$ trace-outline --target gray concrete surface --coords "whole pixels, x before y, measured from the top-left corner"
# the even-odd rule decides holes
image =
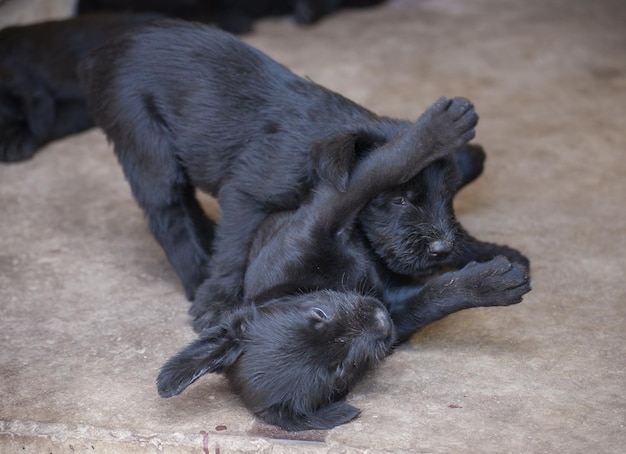
[[[524,2],[493,0],[405,0],[367,11],[342,12],[309,29],[296,28],[289,20],[265,20],[247,40],[294,70],[383,114],[413,119],[439,95],[463,95],[473,100],[481,117],[476,140],[484,145],[489,156],[485,176],[461,193],[456,203],[460,220],[478,238],[510,244],[523,250],[532,259],[533,291],[516,307],[466,310],[425,328],[368,376],[348,398],[363,411],[356,421],[327,432],[287,434],[256,422],[219,376],[204,377],[177,398],[159,399],[154,382],[160,365],[192,337],[183,290],[148,231],[108,144],[97,129],[54,143],[28,163],[0,166],[0,453],[148,453],[288,452],[305,453],[407,452],[434,453],[623,453],[626,445],[625,418],[626,258],[626,7],[623,1],[531,0]]]

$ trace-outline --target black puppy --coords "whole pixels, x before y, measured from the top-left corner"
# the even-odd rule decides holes
[[[0,30],[0,161],[8,162],[28,159],[42,146],[49,142],[87,129],[93,126],[76,73],[77,62],[91,50],[103,44],[109,39],[136,26],[155,20],[159,15],[110,15],[88,16],[21,26],[13,26]]]
[[[420,258],[392,259],[399,271],[386,267],[386,260],[374,254],[369,240],[359,227],[359,214],[364,210],[374,223],[382,222],[376,211],[383,209],[389,217],[413,216],[421,210],[433,213],[440,235],[429,238],[432,254],[442,254],[463,233],[456,230],[448,215],[453,196],[458,189],[481,173],[483,156],[474,149],[462,148],[453,156],[429,163],[450,153],[472,137],[477,116],[468,101],[458,98],[453,100],[441,99],[407,130],[356,163],[345,189],[341,191],[327,183],[319,182],[311,198],[295,211],[272,214],[264,221],[255,236],[245,277],[244,296],[248,303],[201,334],[200,338],[169,361],[163,368],[158,379],[159,392],[164,398],[177,394],[202,375],[209,372],[224,372],[248,407],[257,415],[269,422],[290,430],[329,428],[350,421],[360,411],[341,401],[359,378],[388,352],[392,341],[403,341],[420,328],[453,312],[472,307],[517,304],[530,288],[526,267],[497,254],[510,254],[524,261],[523,256],[508,248],[466,239],[452,263],[464,268],[427,279],[423,285],[412,282],[406,263]],[[401,245],[402,254],[408,255],[421,239],[415,238],[414,243]],[[391,197],[392,211],[381,208],[386,197]],[[376,299],[381,300],[388,312],[376,307]],[[396,257],[392,240],[388,254]]]
[[[356,162],[388,143],[401,132],[411,127],[412,122],[381,117],[341,96],[294,74],[259,51],[228,34],[204,25],[168,20],[132,32],[89,55],[79,66],[79,75],[95,120],[112,142],[136,199],[145,212],[151,229],[183,283],[188,298],[193,299],[201,283],[203,297],[194,302],[191,313],[200,319],[195,328],[204,329],[208,312],[232,308],[242,302],[243,278],[251,240],[260,223],[272,212],[297,209],[321,178],[343,191],[348,187],[350,170]],[[452,240],[424,242],[423,238],[436,234],[425,221],[411,227],[409,238],[398,240],[410,246],[407,259],[413,274],[421,267],[439,266],[451,256]],[[217,196],[221,207],[221,218],[217,228],[206,218],[195,197],[196,188]],[[389,247],[374,237],[384,237],[383,233],[370,235],[376,255],[384,259],[390,255]],[[378,206],[396,213],[400,209],[385,202],[392,193],[382,194],[368,212],[373,217]],[[388,214],[383,214],[376,227],[383,226]],[[448,207],[436,207],[435,215]]]

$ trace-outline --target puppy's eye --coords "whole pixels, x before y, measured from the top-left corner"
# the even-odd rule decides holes
[[[328,316],[322,309],[318,308],[313,308],[312,311],[313,315],[317,318],[321,320],[327,320],[328,318]]]
[[[394,205],[403,206],[407,204],[407,199],[404,197],[396,197],[392,199],[392,202]]]

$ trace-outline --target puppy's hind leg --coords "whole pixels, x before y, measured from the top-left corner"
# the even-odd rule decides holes
[[[187,298],[193,300],[197,289],[207,275],[207,269],[214,232],[214,223],[208,219],[196,199],[195,190],[177,159],[175,150],[169,142],[165,128],[152,126],[146,129],[136,129],[132,141],[124,140],[116,141],[114,136],[115,149],[135,198],[145,213],[152,233],[165,252],[170,263],[175,270],[183,284]]]

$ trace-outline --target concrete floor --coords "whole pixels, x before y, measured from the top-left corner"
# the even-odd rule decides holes
[[[161,364],[193,338],[182,289],[160,250],[149,234],[111,150],[100,131],[93,130],[50,145],[30,162],[0,166],[0,453],[147,453],[289,452],[304,453],[410,452],[433,453],[623,453],[626,445],[626,287],[624,283],[626,231],[626,5],[620,0],[506,0],[405,0],[367,11],[342,12],[309,29],[296,28],[289,20],[264,20],[247,40],[294,70],[385,115],[414,118],[439,95],[463,95],[474,101],[481,117],[476,140],[485,146],[489,158],[484,176],[458,196],[458,217],[476,237],[517,246],[532,259],[533,290],[519,306],[468,310],[425,328],[366,378],[347,399],[363,411],[356,421],[328,432],[284,433],[256,422],[220,376],[204,377],[177,398],[162,399],[156,394],[155,379]]]

